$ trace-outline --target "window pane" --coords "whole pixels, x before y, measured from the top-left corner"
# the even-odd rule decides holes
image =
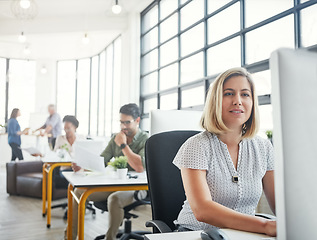
[[[160,42],[162,43],[169,39],[170,38],[178,33],[178,29],[177,14],[174,14],[166,20],[160,24]]]
[[[198,21],[204,17],[204,0],[194,0],[189,3],[184,7],[181,10],[181,30],[183,30]]]
[[[212,43],[215,42],[240,30],[240,4],[239,2],[226,9],[214,16],[208,19],[208,43]],[[230,19],[230,21],[227,20]]]
[[[99,68],[98,70],[99,61],[98,56],[94,56],[92,59],[91,79],[91,97],[90,116],[90,135],[93,136],[97,136],[97,129],[98,109],[98,74]]]
[[[301,31],[302,47],[306,47],[317,44],[317,4],[316,4],[312,6],[304,9],[300,12],[301,14]]]
[[[62,118],[66,115],[75,115],[75,104],[76,82],[76,61],[74,60],[72,61],[60,61],[58,62],[57,71],[58,69],[57,76],[57,106],[58,112]]]
[[[203,53],[201,52],[199,53],[194,55],[181,61],[181,83],[189,82],[194,80],[199,79],[204,77],[204,73],[203,71],[204,67],[203,60]]]
[[[178,0],[161,0],[160,3],[160,19],[164,19],[166,17],[171,13],[177,9],[178,5]]]
[[[105,98],[105,102],[106,106],[105,115],[106,117],[105,122],[106,136],[111,136],[112,132],[112,117],[113,111],[112,107],[113,99],[112,101],[113,95],[113,90],[112,92],[113,84],[113,44],[106,48],[106,83],[105,89],[106,87]]]
[[[205,94],[204,86],[199,86],[201,87],[198,87],[182,91],[182,108],[190,107],[204,104]]]
[[[30,114],[34,113],[35,107],[35,84],[36,68],[36,64],[34,61],[18,60],[13,60],[11,59],[9,63],[9,89],[8,116],[10,117],[11,112],[13,108],[19,108],[21,112],[21,116],[18,120],[22,130],[23,129],[30,126]]]
[[[142,73],[144,74],[158,68],[158,53],[157,49],[154,50],[144,56],[142,60],[143,60],[142,63]]]
[[[263,138],[267,138],[265,132],[268,130],[273,130],[273,125],[272,109],[272,105],[271,104],[269,105],[261,105],[259,106],[260,120],[260,126],[259,135],[263,137]],[[274,131],[273,131],[273,135],[274,135]]]
[[[178,59],[178,45],[177,38],[175,38],[170,41],[162,45],[160,51],[160,56],[161,58],[160,65],[163,66]]]
[[[174,94],[163,95],[161,96],[160,101],[160,109],[163,110],[170,110],[177,109],[178,101],[178,94],[176,93],[172,93]]]
[[[142,93],[140,94],[144,95],[155,92],[158,90],[158,73],[156,72],[150,73],[152,74],[147,75],[141,79],[142,83]]]
[[[144,53],[152,49],[158,45],[158,29],[156,26],[154,29],[149,32],[145,35],[144,34],[143,41],[143,49],[142,53]]]
[[[232,0],[208,0],[208,13],[211,13],[218,9],[226,4]]]
[[[278,0],[280,1],[272,0],[259,1],[251,0],[245,0],[245,13],[246,25],[247,27],[255,24],[266,19],[271,17],[292,7],[293,7],[293,0]]]
[[[160,70],[160,90],[162,90],[177,86],[178,84],[178,64],[176,63],[174,64],[173,64]]]
[[[77,118],[80,124],[77,130],[77,133],[84,135],[88,135],[88,131],[89,107],[89,99],[90,77],[90,59],[83,59],[78,61],[78,68],[77,75],[78,73],[77,79],[78,77],[77,94]]]
[[[120,131],[119,118],[120,100],[121,78],[121,37],[114,42],[114,65],[113,94],[113,122],[112,133],[115,133]]]
[[[208,75],[210,75],[217,74],[229,68],[242,66],[241,65],[240,57],[241,55],[240,44],[240,37],[235,37],[237,38],[232,39],[214,47],[208,49],[207,54],[207,67]]]
[[[252,74],[256,89],[257,94],[258,96],[267,94],[271,94],[271,74],[269,70],[264,71],[255,73]]]
[[[187,55],[195,51],[204,47],[204,27],[203,23],[200,23],[200,24],[186,32],[181,35],[181,55],[182,57]]]
[[[157,109],[157,98],[153,98],[145,100],[144,101],[144,107],[143,112],[146,113],[150,113],[151,110],[153,110]]]
[[[99,67],[100,65],[99,72],[99,113],[98,132],[98,136],[104,136],[105,134],[105,60],[106,56],[105,55],[105,51],[103,51],[100,55],[99,61],[100,61]]]
[[[0,124],[3,125],[5,124],[5,110],[6,92],[6,59],[4,58],[0,58]],[[0,128],[1,130],[1,126]]]
[[[294,20],[293,15],[283,18],[246,34],[246,60],[248,64],[250,64],[261,60],[268,59],[270,56],[271,52],[278,48],[283,47],[294,48],[294,26],[293,28]]]
[[[143,26],[142,30],[143,29],[142,33],[146,32],[146,31],[152,27],[157,24],[158,20],[158,9],[157,5],[148,12],[143,16],[142,24]]]

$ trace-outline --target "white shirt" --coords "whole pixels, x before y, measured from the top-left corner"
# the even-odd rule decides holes
[[[243,139],[239,144],[239,148],[237,170],[235,168],[228,150],[227,145],[222,142],[216,135],[205,131],[190,138],[185,142],[179,150],[173,162],[179,168],[185,168],[207,170],[206,178],[213,201],[239,212],[251,215],[255,215],[255,209],[258,203],[262,193],[262,179],[267,171],[274,170],[273,148],[270,142],[257,136],[252,139]],[[201,222],[197,221],[193,213],[187,200],[184,203],[183,208],[179,214],[178,218],[174,223],[193,230],[203,230],[214,226]],[[238,182],[232,182],[232,176],[238,176]]]

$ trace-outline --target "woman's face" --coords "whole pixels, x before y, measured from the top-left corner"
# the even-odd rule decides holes
[[[21,113],[19,109],[17,112],[17,117],[21,116]]]
[[[76,127],[70,122],[65,122],[64,125],[64,130],[66,134],[66,136],[71,136],[75,135],[76,129]]]
[[[253,104],[251,88],[250,84],[246,77],[240,76],[235,76],[230,78],[224,83],[223,88],[222,116],[222,120],[229,129],[241,128],[244,123],[249,119],[252,111],[252,106]]]

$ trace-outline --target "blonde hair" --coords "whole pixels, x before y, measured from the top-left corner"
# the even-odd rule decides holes
[[[231,130],[227,128],[222,119],[222,110],[223,90],[223,86],[226,81],[232,77],[237,76],[241,76],[246,77],[251,87],[252,99],[252,109],[250,117],[245,123],[242,127],[242,138],[252,138],[257,134],[259,126],[259,122],[258,101],[253,80],[250,73],[246,69],[238,67],[230,69],[220,74],[210,86],[207,95],[206,102],[203,113],[201,118],[200,125],[206,130],[217,135],[222,134]]]

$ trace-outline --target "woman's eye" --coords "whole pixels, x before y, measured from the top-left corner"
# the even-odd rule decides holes
[[[249,97],[250,95],[247,93],[246,93],[241,94],[245,97]]]
[[[228,92],[223,95],[225,96],[229,96],[234,94],[232,93]]]

